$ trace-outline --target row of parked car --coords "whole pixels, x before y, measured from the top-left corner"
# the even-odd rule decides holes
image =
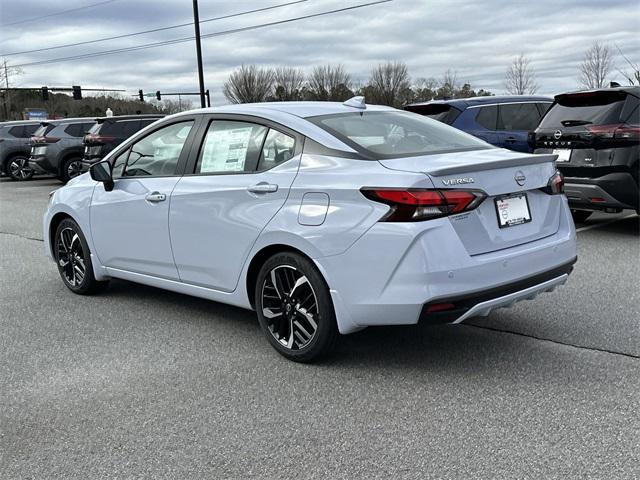
[[[639,210],[640,108],[640,86],[631,86],[565,93],[552,98],[536,96],[482,97],[420,103],[406,106],[407,110],[433,118],[472,134],[496,146],[524,152],[557,154],[556,165],[565,178],[565,192],[569,200],[575,221],[584,221],[596,210],[617,213],[624,209]]]
[[[17,181],[30,180],[35,173],[52,174],[65,183],[72,178],[87,170],[89,165],[101,159],[123,141],[138,131],[162,117],[161,115],[125,115],[96,118],[68,118],[57,120],[37,121],[31,120],[0,123],[0,164],[4,174]]]
[[[424,102],[408,105],[405,109],[448,124],[500,147],[522,152],[556,154],[558,167],[565,177],[565,191],[569,199],[576,221],[583,221],[595,210],[617,213],[624,209],[639,210],[640,104],[640,87],[619,87],[560,94],[554,98],[541,96],[494,96]],[[0,160],[3,172],[15,180],[27,180],[35,173],[51,173],[64,182],[88,169],[89,165],[99,160],[124,140],[162,116],[158,115],[129,115],[93,119],[83,118],[43,121],[6,122],[0,125]]]

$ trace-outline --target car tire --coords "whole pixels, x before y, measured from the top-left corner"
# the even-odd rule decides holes
[[[29,167],[28,162],[28,157],[22,155],[18,155],[7,160],[5,167],[5,172],[12,180],[17,181],[24,181],[29,180],[33,177],[34,173],[33,169]]]
[[[69,180],[83,173],[82,172],[81,158],[73,158],[73,157],[64,161],[59,179],[66,184]]]
[[[302,255],[291,252],[284,252],[273,255],[265,262],[257,276],[255,292],[255,305],[260,326],[272,346],[284,357],[297,362],[311,362],[319,359],[330,352],[338,335],[335,313],[328,286],[319,271],[311,261]]]
[[[74,293],[82,295],[89,295],[100,292],[108,285],[108,281],[99,281],[95,278],[89,249],[85,238],[78,224],[70,218],[66,218],[59,223],[52,243],[54,256],[59,272],[64,284]]]
[[[578,210],[572,209],[571,212],[573,219],[575,223],[581,223],[587,220],[593,213],[592,211],[584,210]]]

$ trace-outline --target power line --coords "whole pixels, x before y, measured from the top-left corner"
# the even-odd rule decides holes
[[[64,10],[49,14],[36,17],[33,17],[18,21],[7,23],[0,24],[2,26],[9,26],[21,24],[30,22],[42,19],[60,15],[72,12],[95,7],[115,2],[116,0],[106,0],[104,1],[80,7]]]
[[[13,67],[21,67],[32,66],[63,62],[83,59],[128,52],[187,42],[194,40],[195,36],[190,36],[171,40],[115,49],[78,55],[13,65]],[[201,38],[209,38],[221,36],[278,25],[311,18],[323,16],[390,2],[394,0],[378,0],[371,2],[307,15],[276,21],[255,25],[201,35]]]
[[[102,42],[112,40],[147,34],[189,26],[193,26],[194,22],[189,22],[180,24],[163,27],[142,31],[85,41],[55,46],[23,51],[9,53],[0,55],[0,56],[5,57],[40,52],[63,48],[72,47]],[[266,11],[309,1],[310,0],[296,0],[285,3],[255,9],[211,18],[200,21],[200,24],[230,18]]]

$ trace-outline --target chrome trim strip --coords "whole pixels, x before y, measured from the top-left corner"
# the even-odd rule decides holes
[[[510,307],[517,302],[522,300],[535,298],[540,293],[552,291],[558,286],[563,285],[568,280],[568,274],[564,274],[560,276],[529,288],[500,297],[477,304],[470,309],[452,323],[458,324],[469,318],[476,316],[488,316],[494,309],[501,308]]]

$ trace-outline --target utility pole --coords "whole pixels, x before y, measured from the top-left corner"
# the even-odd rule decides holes
[[[10,93],[9,89],[8,72],[6,59],[4,59],[4,68],[5,82],[5,86],[7,90],[5,91],[4,102],[5,116],[7,120],[11,120],[9,118]]]
[[[204,83],[203,66],[202,59],[201,42],[199,20],[198,4],[197,0],[193,0],[193,10],[194,18],[195,36],[196,48],[198,69],[199,83],[200,97],[201,101],[201,108],[205,108],[205,94]]]

